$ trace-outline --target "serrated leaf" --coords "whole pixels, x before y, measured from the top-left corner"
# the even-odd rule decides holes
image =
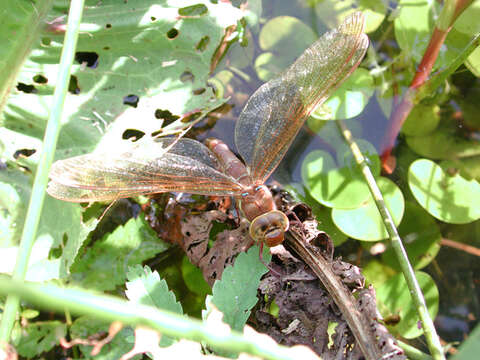
[[[124,226],[120,226],[113,232],[104,236],[101,240],[97,241],[82,257],[78,258],[72,267],[72,277],[75,282],[80,285],[91,289],[102,290],[113,290],[116,286],[124,283],[128,267],[139,264],[143,261],[152,257],[161,252],[166,250],[169,246],[158,238],[156,234],[142,218],[130,219]]]
[[[65,324],[59,321],[50,321],[46,322],[37,322],[29,324],[22,328],[22,335],[15,344],[15,348],[21,356],[31,358],[38,356],[42,353],[48,351],[58,344],[60,339],[66,336],[67,331]]]
[[[176,301],[175,295],[168,288],[168,286],[165,280],[161,279],[157,271],[153,271],[147,266],[142,267],[140,264],[138,264],[129,268],[127,275],[126,290],[125,292],[128,299],[132,302],[156,307],[160,309],[165,310],[179,314],[183,313],[182,307],[180,303]]]
[[[177,302],[174,293],[168,289],[168,286],[165,280],[161,279],[157,271],[152,272],[148,266],[143,267],[139,264],[129,268],[127,275],[128,282],[126,284],[127,289],[125,292],[128,299],[132,302],[155,307],[164,310],[179,314],[183,314],[183,310],[181,304]],[[172,344],[174,340],[163,335],[160,342],[160,346],[164,347]]]
[[[256,304],[258,300],[256,296],[260,278],[269,270],[260,262],[258,246],[253,246],[245,253],[239,254],[234,265],[226,268],[222,274],[222,278],[214,283],[212,291],[212,303],[224,314],[223,321],[231,326],[233,330],[241,331],[250,315],[250,309]],[[270,255],[265,256],[264,251],[264,260],[267,264],[270,260]]]

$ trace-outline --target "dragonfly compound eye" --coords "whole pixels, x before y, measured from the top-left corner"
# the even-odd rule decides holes
[[[284,238],[284,232],[288,230],[289,222],[287,216],[282,212],[277,210],[273,210],[254,218],[250,225],[250,235],[256,242],[263,242],[270,247],[278,245],[282,243]]]

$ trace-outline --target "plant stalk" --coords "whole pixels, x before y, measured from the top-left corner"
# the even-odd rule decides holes
[[[24,280],[28,268],[28,264],[32,248],[35,241],[43,205],[48,178],[48,172],[53,161],[57,141],[60,130],[60,122],[65,99],[68,89],[71,67],[74,57],[84,4],[84,0],[71,0],[66,34],[62,51],[57,83],[53,97],[53,103],[44,137],[42,150],[36,172],[31,195],[14,270],[11,278],[19,282]],[[8,295],[0,325],[0,343],[5,344],[9,341],[19,307],[19,297],[13,293]]]
[[[60,287],[53,285],[42,285],[5,279],[0,279],[0,294],[12,294],[45,309],[56,310],[60,313],[67,309],[76,315],[88,315],[111,322],[118,321],[126,325],[137,326],[142,325],[158,331],[162,334],[173,337],[187,339],[198,342],[203,341],[217,348],[236,353],[248,353],[265,359],[280,360],[298,360],[298,353],[286,347],[278,345],[273,341],[266,341],[263,336],[252,336],[248,339],[235,331],[228,331],[219,332],[217,327],[206,325],[197,320],[149,306],[138,304],[133,305],[128,301],[114,297],[79,289]]]
[[[446,0],[434,29],[428,45],[426,49],[412,81],[404,96],[398,105],[393,107],[388,126],[383,140],[381,157],[384,170],[388,173],[394,172],[390,157],[397,137],[403,124],[406,120],[412,109],[419,100],[418,93],[427,81],[447,36],[455,21],[467,7],[471,4],[473,0]]]
[[[429,349],[434,360],[444,360],[445,358],[441,344],[432,320],[429,315],[426,303],[423,294],[416,278],[399,234],[392,217],[386,206],[383,196],[367,163],[360,149],[354,140],[351,133],[346,127],[342,121],[337,121],[337,124],[346,141],[350,147],[355,159],[361,170],[378,209],[390,238],[391,244],[394,250],[409,289],[423,328]]]

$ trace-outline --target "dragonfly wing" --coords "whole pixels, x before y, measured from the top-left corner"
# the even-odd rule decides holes
[[[47,191],[52,196],[59,199],[75,202],[107,201],[144,194],[148,194],[173,191],[207,195],[238,195],[243,192],[243,187],[231,177],[218,170],[215,157],[204,145],[194,140],[184,139],[175,142],[171,139],[164,139],[152,145],[148,146],[137,146],[126,152],[112,156],[111,154],[92,153],[58,161],[54,163],[50,172],[50,180]]]
[[[355,13],[347,18],[339,27],[328,32],[321,37],[312,45],[279,77],[261,86],[249,99],[238,120],[235,130],[235,141],[238,151],[248,166],[252,178],[262,184],[275,169],[285,154],[306,119],[316,107],[328,99],[336,89],[355,69],[361,61],[368,47],[368,37],[363,33],[364,25],[364,18],[362,13]]]

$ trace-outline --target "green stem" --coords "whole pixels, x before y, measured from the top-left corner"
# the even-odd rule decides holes
[[[406,356],[411,360],[432,360],[432,357],[429,355],[412,346],[397,339],[397,342],[400,347],[404,350]]]
[[[45,191],[48,180],[48,173],[54,157],[55,149],[60,128],[60,121],[65,98],[67,93],[70,76],[70,71],[73,61],[84,4],[84,0],[72,0],[69,13],[66,35],[62,52],[58,78],[53,98],[53,104],[47,126],[43,142],[43,146],[35,177],[31,196],[15,266],[12,277],[16,281],[24,281],[32,248],[35,240],[45,196]],[[0,343],[8,343],[19,307],[19,297],[12,293],[7,298],[0,326]]]
[[[75,315],[88,315],[108,321],[119,321],[125,324],[134,326],[143,325],[158,331],[163,334],[173,337],[205,342],[217,348],[236,353],[245,352],[266,359],[286,359],[293,360],[298,359],[298,354],[290,349],[276,344],[273,340],[267,342],[263,335],[251,336],[247,339],[238,332],[219,331],[217,327],[205,325],[198,320],[188,318],[184,316],[160,310],[154,307],[138,304],[133,307],[131,302],[114,297],[78,289],[67,288],[50,285],[42,285],[4,279],[0,279],[0,294],[12,294],[45,309],[55,309],[60,312],[67,308]]]
[[[410,263],[401,239],[392,217],[385,204],[383,196],[367,163],[357,144],[354,141],[351,133],[346,127],[342,121],[337,121],[337,124],[342,134],[349,145],[356,161],[360,167],[383,221],[390,238],[391,244],[394,250],[409,289],[423,328],[427,343],[433,358],[437,360],[446,359],[432,320],[429,315],[426,303],[423,294],[415,276],[414,271]]]

